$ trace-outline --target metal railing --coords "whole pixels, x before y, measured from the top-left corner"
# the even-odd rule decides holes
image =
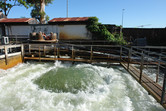
[[[51,58],[50,60],[62,60],[73,61],[90,62],[88,63],[97,62],[111,62],[115,61],[120,63],[121,62],[125,63],[127,66],[127,70],[130,70],[130,68],[133,64],[139,71],[139,82],[141,85],[142,81],[143,74],[145,74],[145,70],[147,70],[151,68],[151,67],[155,67],[156,69],[154,82],[157,83],[161,81],[162,79],[162,84],[160,84],[162,91],[160,104],[164,104],[166,100],[165,101],[165,96],[166,76],[166,59],[165,61],[166,56],[165,53],[166,47],[159,47],[161,48],[153,47],[129,47],[114,45],[84,45],[64,44],[53,43],[51,44],[24,44],[25,52],[25,56],[28,57],[37,57],[39,61],[43,60],[47,60],[49,59],[47,58]],[[150,79],[151,77],[151,73],[148,75]],[[44,59],[42,58],[46,58],[48,59]]]
[[[160,104],[164,104],[166,100],[165,101],[165,97],[166,75],[166,57],[165,53],[166,51],[166,47],[154,47],[156,46],[140,47],[136,46],[130,47],[123,47],[122,45],[120,53],[121,57],[122,57],[121,60],[122,62],[126,62],[127,64],[127,69],[130,70],[130,64],[135,64],[135,68],[136,67],[138,68],[140,73],[139,78],[139,80],[140,84],[142,80],[142,76],[143,72],[144,74],[151,73],[148,75],[152,80],[151,75],[152,77],[152,72],[147,72],[150,70],[148,69],[153,70],[153,73],[155,73],[155,80],[154,80],[156,83],[161,82],[159,83],[162,87],[162,91]],[[126,56],[126,58],[124,58],[121,56]],[[160,77],[160,82],[159,80]],[[147,73],[144,73],[145,72]]]
[[[98,61],[108,61],[112,59],[115,59],[119,61],[119,54],[120,46],[108,45],[82,45],[64,44],[25,44],[25,52],[26,56],[30,55],[31,56],[40,57],[38,58],[45,57],[43,58],[51,57],[56,59],[59,58],[63,58],[64,60],[69,58],[76,61],[81,59],[87,61],[87,62]]]

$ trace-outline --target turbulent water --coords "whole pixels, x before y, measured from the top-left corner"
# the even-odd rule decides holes
[[[57,62],[53,63],[29,63],[21,64],[13,68],[6,70],[0,70],[0,111],[164,111],[161,105],[156,102],[153,97],[149,95],[123,68],[118,66],[110,67],[106,67],[94,65],[86,64],[78,64],[72,65],[69,63],[64,63]]]
[[[144,68],[143,73],[144,71],[144,75],[145,74],[149,77],[154,81],[156,81],[156,75],[158,72],[157,71],[157,67],[152,67],[150,68]],[[163,82],[164,74],[160,69],[160,72],[158,78],[158,84],[162,86],[163,86]]]

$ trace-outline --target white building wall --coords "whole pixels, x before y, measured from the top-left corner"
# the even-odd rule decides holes
[[[91,35],[89,33],[86,28],[86,25],[61,25],[57,26],[59,27],[59,39],[91,39]]]
[[[11,37],[15,36],[20,37],[29,37],[29,34],[32,32],[37,32],[41,31],[46,33],[46,35],[50,34],[50,32],[57,33],[58,37],[58,39],[91,39],[91,34],[87,31],[86,26],[87,25],[9,25],[11,26],[6,26],[6,35],[9,35]]]
[[[29,34],[33,32],[39,32],[41,31],[47,33],[45,34],[50,34],[50,32],[58,33],[58,28],[55,24],[54,26],[52,25],[9,25],[11,26],[6,26],[5,28],[6,32],[6,36],[7,35],[11,37],[29,37]]]
[[[27,35],[28,36],[31,30],[31,27],[29,26],[6,26],[6,31],[7,29],[6,34],[7,35],[21,35],[19,36],[23,35]]]

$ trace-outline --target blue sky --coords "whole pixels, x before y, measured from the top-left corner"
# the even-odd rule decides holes
[[[69,0],[69,17],[84,17],[95,16],[99,18],[99,22],[103,23],[104,24],[112,24],[121,25],[122,23],[122,9],[125,9],[124,14],[124,18],[123,22],[124,22],[123,26],[126,27],[138,27],[144,24],[144,28],[162,28],[166,27],[166,0]],[[66,17],[66,0],[54,0],[53,3],[46,6],[46,12],[48,16],[49,14],[50,19],[60,17]],[[27,9],[23,7],[14,7],[9,14],[8,18],[18,18],[23,16],[26,17],[30,17],[30,13],[31,9]]]

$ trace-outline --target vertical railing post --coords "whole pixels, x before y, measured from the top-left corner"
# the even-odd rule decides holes
[[[110,53],[111,55],[110,51],[106,52],[108,53],[107,64],[108,65],[110,57]]]
[[[159,59],[157,67],[156,79],[156,83],[158,83],[158,78],[160,71],[160,65],[161,55],[159,55]]]
[[[44,58],[46,55],[46,46],[44,44],[43,48]]]
[[[41,58],[40,49],[40,45],[39,47],[39,60],[41,63]]]
[[[74,46],[72,44],[72,61],[73,61],[75,57],[74,56]]]
[[[129,48],[128,57],[128,65],[127,69],[129,70],[130,62],[131,57],[131,53],[132,47],[130,50]]]
[[[141,84],[143,70],[143,66],[144,62],[143,64],[144,60],[144,55],[143,50],[141,54],[141,58],[140,71],[140,76],[139,81]]]
[[[74,58],[75,60],[75,55],[74,46],[72,44],[72,63],[73,65],[75,63]]]
[[[120,62],[122,62],[122,46],[120,46]]]
[[[29,43],[29,54],[31,54],[31,45]]]
[[[148,57],[151,55],[149,54],[150,52],[150,48],[148,48]],[[149,69],[148,63],[147,61],[146,68]],[[149,61],[149,58],[146,59]]]
[[[90,63],[92,63],[93,55],[93,46],[91,46],[91,52],[90,59]]]
[[[6,46],[4,46],[5,52],[5,60],[7,66],[8,64],[8,47]]]
[[[59,53],[60,50],[58,45],[57,50],[57,58],[60,58],[60,53],[59,55],[60,51]]]
[[[165,92],[166,88],[165,90],[166,84],[166,73],[164,74],[163,85],[162,90],[161,103],[162,105],[165,101]],[[164,70],[166,71],[166,67]]]
[[[56,45],[54,45],[54,60],[56,60]]]
[[[21,48],[21,52],[22,62],[24,62],[24,45],[22,43]]]

